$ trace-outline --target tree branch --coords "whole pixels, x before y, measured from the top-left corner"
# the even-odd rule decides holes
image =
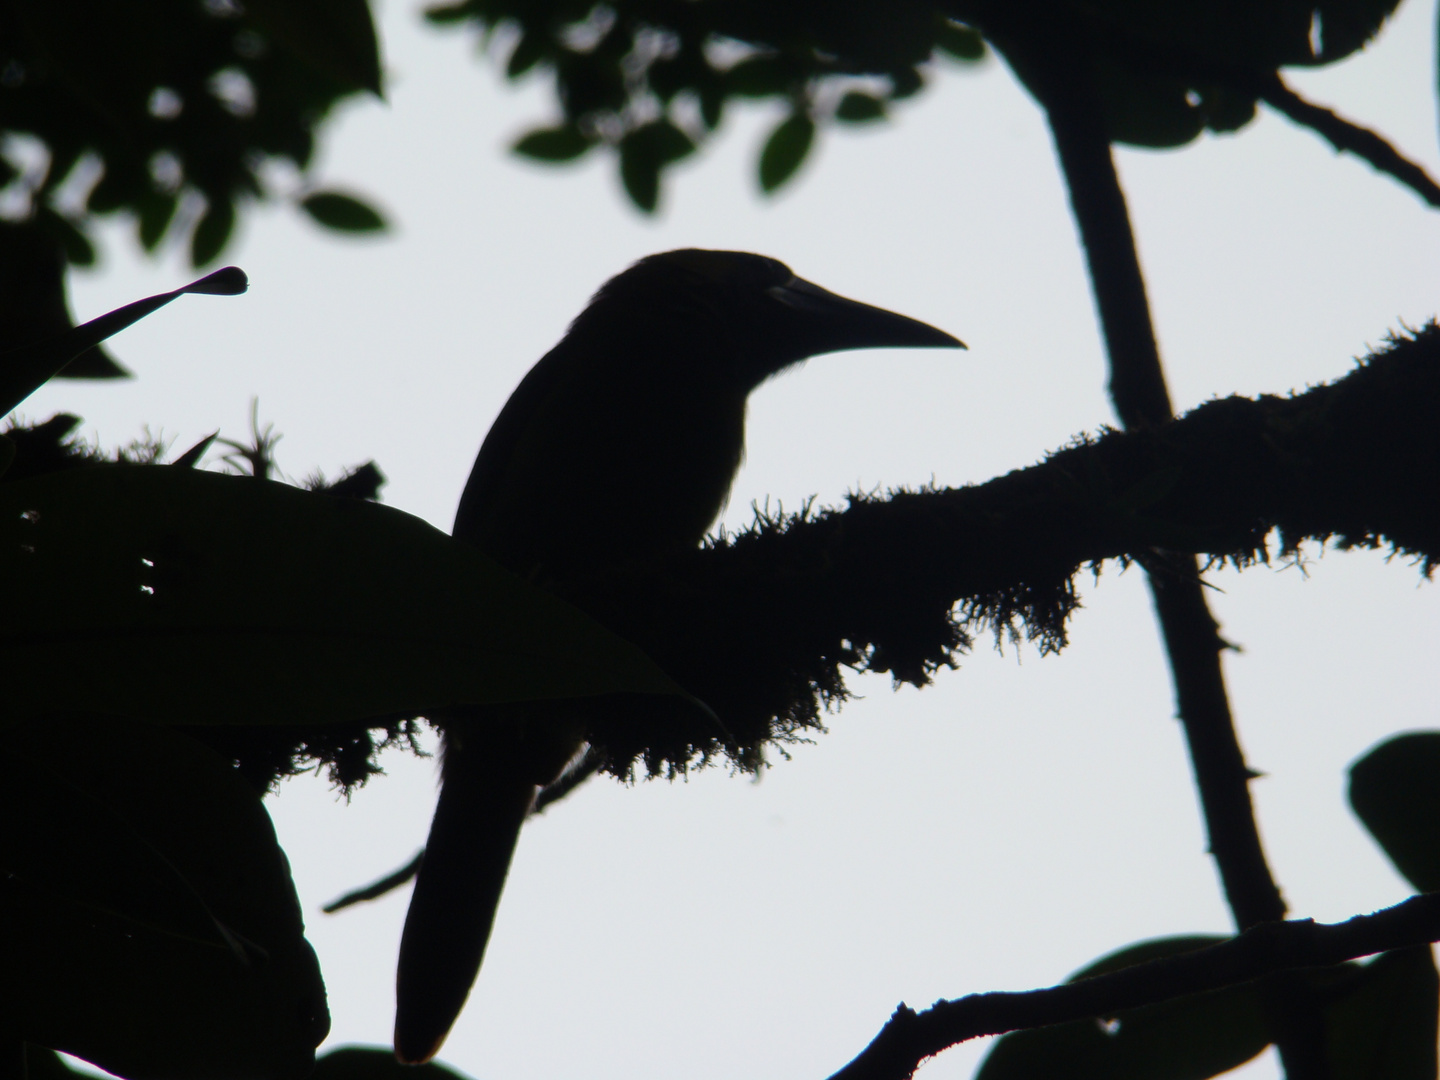
[[[1440,566],[1440,329],[1429,328],[1390,345],[1338,381],[1292,397],[1219,399],[1151,432],[1110,432],[1059,451],[1042,463],[973,487],[852,499],[849,508],[759,521],[752,530],[656,570],[640,568],[586,584],[572,599],[645,649],[684,686],[715,708],[745,755],[770,739],[794,738],[818,726],[821,705],[844,697],[844,671],[858,667],[891,672],[897,680],[922,685],[936,669],[953,664],[985,630],[1033,641],[1045,652],[1063,647],[1076,572],[1103,560],[1169,552],[1198,553],[1242,567],[1271,558],[1266,539],[1277,530],[1282,554],[1309,540],[1338,540],[1341,546],[1389,546]],[[617,703],[593,735],[609,771],[625,774],[640,761],[650,769],[684,768],[695,756],[730,751],[713,728],[645,701]]]
[[[1252,981],[1280,972],[1330,965],[1397,948],[1440,940],[1440,893],[1419,895],[1395,906],[1335,924],[1318,924],[1310,920],[1262,923],[1221,944],[1071,983],[1028,992],[993,992],[940,1001],[919,1014],[902,1003],[870,1045],[829,1080],[908,1080],[923,1060],[969,1039],[1090,1018],[1107,1018],[1125,1010]]]
[[[1029,86],[1046,113],[1084,248],[1110,362],[1110,392],[1118,416],[1129,430],[1165,424],[1173,415],[1125,199],[1114,164],[1106,109],[1091,65],[1092,23],[1057,6],[1048,20],[1013,21],[1014,14],[1000,16],[998,46],[1027,66]],[[1237,926],[1242,930],[1260,922],[1283,918],[1286,906],[1265,858],[1248,786],[1251,776],[1234,726],[1220,658],[1225,645],[1205,596],[1195,556],[1164,550],[1143,560],[1173,679],[1177,713],[1184,728],[1209,843]],[[1324,1035],[1318,1011],[1302,987],[1277,984],[1265,992],[1279,1029],[1277,1041],[1289,1080],[1324,1080],[1327,1072],[1323,1057]]]
[[[1425,171],[1421,165],[1406,158],[1378,133],[1343,118],[1331,110],[1307,101],[1287,86],[1278,73],[1271,73],[1255,82],[1255,88],[1262,100],[1297,124],[1309,128],[1327,140],[1337,151],[1355,154],[1377,170],[1390,176],[1409,187],[1430,206],[1440,208],[1440,187]]]

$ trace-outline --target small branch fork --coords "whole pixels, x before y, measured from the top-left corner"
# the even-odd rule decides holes
[[[1276,973],[1335,964],[1392,949],[1440,940],[1440,893],[1422,894],[1395,906],[1334,924],[1318,924],[1311,920],[1262,923],[1221,944],[1074,982],[1027,992],[993,992],[940,1001],[920,1013],[901,1004],[870,1045],[829,1080],[908,1080],[924,1060],[968,1039],[1092,1018],[1108,1018],[1127,1009],[1249,982]]]

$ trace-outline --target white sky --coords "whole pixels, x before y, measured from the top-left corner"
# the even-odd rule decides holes
[[[293,476],[376,459],[390,479],[385,500],[446,528],[477,446],[509,391],[604,279],[645,253],[687,245],[760,250],[833,290],[930,321],[966,339],[970,353],[864,352],[819,359],[754,394],[747,457],[725,521],[743,524],[753,499],[834,503],[856,487],[983,481],[1111,421],[1087,283],[1041,116],[1001,64],[934,70],[931,89],[876,129],[827,135],[797,182],[772,201],[755,194],[753,162],[772,112],[733,113],[715,145],[677,172],[654,221],[625,204],[608,158],[557,172],[506,155],[515,135],[552,115],[547,84],[501,85],[495,65],[475,63],[469,36],[425,30],[409,2],[383,10],[390,103],[356,102],[325,135],[318,177],[374,195],[399,225],[387,239],[351,241],[321,235],[286,207],[249,214],[230,260],[252,275],[243,299],[184,298],[111,343],[139,378],[125,385],[51,384],[24,407],[31,416],[74,410],[107,446],[130,440],[148,421],[185,446],[217,427],[243,436],[251,395],[284,435],[279,462]],[[481,979],[443,1057],[478,1078],[825,1077],[863,1047],[897,1003],[1053,983],[1102,953],[1146,937],[1229,928],[1204,842],[1141,576],[1107,571],[1072,624],[1073,646],[1059,659],[985,648],[921,693],[867,678],[826,735],[752,783],[715,770],[678,785],[593,783],[525,829]],[[1440,310],[1440,217],[1406,190],[1269,113],[1243,132],[1173,152],[1120,154],[1174,396],[1183,409],[1225,392],[1281,392],[1338,376],[1390,327],[1420,324]],[[1243,653],[1227,660],[1236,711],[1251,764],[1269,775],[1253,785],[1271,860],[1297,915],[1333,920],[1400,900],[1408,892],[1343,804],[1344,767],[1390,732],[1438,725],[1437,595],[1408,564],[1331,551],[1307,566],[1215,575],[1214,608]],[[389,1042],[394,955],[408,892],[332,918],[318,904],[401,864],[423,843],[433,797],[433,764],[399,755],[347,808],[316,778],[293,780],[271,804],[329,983],[334,1042]],[[1383,131],[1438,175],[1433,0],[1411,0],[1372,51],[1334,70],[1294,77],[1303,92]],[[75,277],[72,304],[81,319],[191,279],[178,254],[149,263],[117,226],[101,270]],[[966,1046],[925,1067],[929,1079],[969,1076],[984,1046]],[[1267,1055],[1246,1077],[1275,1075]]]

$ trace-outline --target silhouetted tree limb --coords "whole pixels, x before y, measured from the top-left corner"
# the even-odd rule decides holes
[[[1123,1010],[1247,982],[1281,971],[1326,966],[1392,949],[1440,940],[1440,893],[1419,895],[1395,906],[1332,925],[1303,920],[1260,924],[1221,944],[1078,981],[1029,992],[993,992],[940,1001],[919,1014],[902,1004],[865,1050],[829,1080],[907,1080],[924,1059],[971,1038],[1095,1017],[1103,1019]]]
[[[1307,101],[1287,86],[1278,73],[1268,73],[1256,82],[1263,100],[1291,120],[1320,134],[1338,151],[1355,154],[1375,168],[1411,188],[1430,206],[1440,208],[1440,187],[1425,171],[1421,165],[1408,159],[1378,133],[1345,119],[1331,110]]]
[[[1112,43],[1080,12],[1057,4],[1044,21],[1005,5],[987,4],[986,33],[1024,79],[1046,114],[1085,253],[1109,362],[1109,391],[1117,414],[1127,430],[1148,430],[1168,422],[1174,414],[1157,345],[1125,196],[1113,161],[1112,142],[1124,136],[1103,94],[1095,59],[1113,49],[1113,61],[1163,81],[1193,59],[1185,49],[1157,49],[1120,29]],[[1172,677],[1177,713],[1184,731],[1209,845],[1238,929],[1285,917],[1285,904],[1266,858],[1248,789],[1251,776],[1235,729],[1220,658],[1225,645],[1207,601],[1194,553],[1157,549],[1142,558]],[[1324,1027],[1302,986],[1267,986],[1267,1008],[1274,1018],[1278,1044],[1289,1080],[1318,1080],[1323,1074]]]
[[[1414,557],[1429,570],[1440,561],[1440,332],[1429,328],[1397,339],[1340,380],[1289,398],[1223,398],[1155,430],[1081,439],[1037,465],[973,487],[852,498],[847,508],[759,520],[751,529],[657,571],[639,569],[591,584],[574,598],[638,643],[722,717],[724,730],[642,701],[616,701],[595,736],[596,752],[610,773],[683,769],[698,758],[728,754],[751,765],[767,740],[792,741],[821,726],[822,706],[845,698],[845,670],[890,671],[898,681],[921,685],[988,632],[1033,642],[1043,653],[1064,647],[1076,573],[1108,559],[1150,560],[1158,550],[1196,553],[1244,567],[1295,550],[1307,539],[1389,548]],[[256,787],[325,762],[343,785],[363,781],[380,746],[412,738],[413,728],[393,724],[375,738],[359,716],[353,725],[206,729],[207,740],[242,764]],[[72,419],[9,433],[23,446],[12,471],[77,466],[99,458],[59,446]]]
[[[920,685],[970,647],[975,633],[990,630],[1053,652],[1065,644],[1066,620],[1076,605],[1073,575],[1106,559],[1149,559],[1161,552],[1195,553],[1242,567],[1270,559],[1267,537],[1278,532],[1280,554],[1293,553],[1305,540],[1335,540],[1341,547],[1386,545],[1433,568],[1440,556],[1440,328],[1397,339],[1340,380],[1292,397],[1222,398],[1156,430],[1108,433],[1078,442],[1034,466],[973,487],[852,498],[848,508],[759,521],[751,530],[673,563],[660,573],[640,569],[593,582],[573,599],[643,647],[678,680],[717,710],[728,735],[639,701],[619,703],[595,739],[608,757],[608,770],[627,775],[642,759],[648,770],[666,771],[719,751],[749,762],[765,740],[787,741],[820,726],[820,705],[843,698],[845,668],[890,671],[896,680]]]

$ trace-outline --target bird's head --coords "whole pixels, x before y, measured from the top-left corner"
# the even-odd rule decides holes
[[[782,261],[746,252],[682,249],[649,256],[608,282],[595,297],[591,312],[613,306],[631,311],[644,310],[651,326],[679,325],[693,338],[698,329],[732,345],[726,351],[738,366],[734,374],[747,390],[797,362],[824,353],[874,347],[966,347],[953,336],[917,320],[836,295],[795,275]]]

